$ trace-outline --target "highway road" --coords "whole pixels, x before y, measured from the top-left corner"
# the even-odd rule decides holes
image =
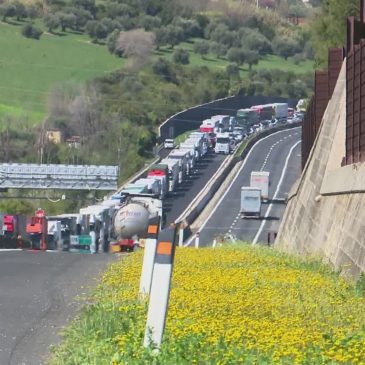
[[[166,223],[168,224],[174,222],[182,213],[187,207],[193,199],[202,189],[217,170],[227,156],[225,155],[217,155],[212,151],[211,151],[199,161],[197,163],[192,174],[181,184],[177,188],[175,192],[167,197],[164,201],[164,210],[166,214]],[[171,150],[164,149],[159,153],[162,158],[166,157]]]
[[[59,330],[72,318],[83,303],[82,299],[77,301],[76,296],[82,297],[87,293],[89,285],[95,285],[95,279],[100,277],[101,273],[109,262],[116,260],[117,256],[102,254],[94,255],[70,253],[29,252],[17,251],[8,252],[1,250],[0,255],[0,365],[39,365],[45,363],[49,345],[59,342]]]
[[[214,208],[200,227],[199,247],[209,246],[213,244],[214,239],[218,240],[226,234],[235,239],[256,243],[267,243],[269,232],[277,232],[285,207],[281,200],[287,197],[289,190],[300,175],[301,167],[301,147],[300,143],[301,139],[300,127],[294,129],[278,132],[263,139],[254,146],[245,160],[241,162],[241,166],[236,176]],[[241,186],[249,186],[251,171],[261,171],[270,171],[269,202],[262,204],[262,219],[241,219],[239,215]],[[192,244],[193,239],[187,243]]]

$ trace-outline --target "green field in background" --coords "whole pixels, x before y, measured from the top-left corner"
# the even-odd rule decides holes
[[[26,113],[32,122],[39,121],[45,113],[48,94],[50,89],[58,84],[66,82],[71,80],[75,82],[89,80],[121,67],[124,61],[110,54],[104,46],[92,44],[88,36],[70,33],[58,35],[43,34],[39,40],[28,39],[21,35],[21,25],[15,26],[0,22],[0,42],[1,46],[0,61],[0,119],[6,114],[17,116]]]

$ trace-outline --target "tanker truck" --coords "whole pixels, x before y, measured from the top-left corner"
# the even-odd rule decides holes
[[[111,244],[111,252],[129,251],[133,250],[135,242],[142,238],[146,238],[149,219],[160,215],[160,229],[164,224],[164,219],[162,205],[162,201],[153,195],[143,194],[138,195],[130,195],[122,196],[121,201],[121,205],[114,215],[113,220],[113,236],[116,241]]]

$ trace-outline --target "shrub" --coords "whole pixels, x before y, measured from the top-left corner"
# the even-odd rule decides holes
[[[187,50],[183,49],[179,49],[175,51],[173,55],[173,61],[176,63],[185,64],[183,65],[189,64],[189,53]]]
[[[37,28],[33,25],[29,23],[28,23],[24,25],[22,29],[22,35],[28,38],[39,39],[42,33],[42,31]]]

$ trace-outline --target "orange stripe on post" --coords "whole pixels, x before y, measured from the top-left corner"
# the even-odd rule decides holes
[[[159,242],[158,245],[157,250],[157,254],[167,255],[171,255],[172,253],[172,242]]]
[[[148,234],[156,234],[158,230],[158,226],[156,225],[151,225],[149,226],[148,227]]]

